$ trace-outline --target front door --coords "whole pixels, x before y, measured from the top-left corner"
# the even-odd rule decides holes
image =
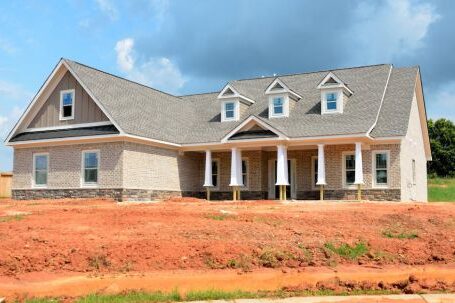
[[[269,175],[269,199],[279,199],[279,186],[275,185],[277,180],[277,160],[271,160],[269,167],[270,168]],[[288,178],[290,185],[286,187],[286,193],[287,199],[295,199],[294,188],[294,164],[295,160],[290,160],[289,158],[288,163]]]

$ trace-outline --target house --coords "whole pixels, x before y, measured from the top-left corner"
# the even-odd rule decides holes
[[[110,197],[119,201],[156,199],[174,196],[209,197],[213,199],[355,199],[408,201],[427,201],[427,175],[426,164],[431,158],[424,99],[419,67],[398,68],[388,64],[366,66],[298,74],[231,81],[219,92],[180,96],[174,96],[67,59],[61,59],[6,139],[6,145],[14,147],[14,172],[12,194],[15,199],[78,197]]]

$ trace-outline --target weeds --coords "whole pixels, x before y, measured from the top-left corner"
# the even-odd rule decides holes
[[[271,268],[275,268],[280,266],[282,262],[287,260],[294,259],[295,259],[295,257],[292,253],[284,251],[285,252],[281,251],[271,248],[267,248],[262,250],[259,256],[259,262],[262,266]]]
[[[161,302],[173,302],[182,301],[183,299],[179,292],[176,290],[168,293],[158,291],[156,292],[129,292],[121,294],[114,295],[98,294],[93,294],[80,298],[75,301],[77,303],[130,303]]]
[[[205,217],[208,219],[210,219],[218,221],[223,221],[227,219],[229,219],[234,216],[233,215],[223,214],[207,214]]]
[[[215,259],[211,253],[206,252],[206,253],[203,254],[203,261],[206,266],[211,269],[222,269],[226,267],[226,266],[222,264]]]
[[[298,243],[298,248],[302,251],[303,257],[302,259],[301,257],[301,261],[303,261],[307,263],[311,263],[313,260],[313,253],[301,243]]]
[[[19,221],[24,219],[25,217],[25,215],[14,215],[10,216],[0,217],[0,222],[4,222]]]
[[[418,234],[415,232],[400,232],[394,231],[390,229],[387,229],[382,232],[382,234],[383,236],[388,238],[405,239],[413,239],[418,238]]]
[[[227,267],[230,268],[240,269],[245,272],[247,272],[251,270],[252,263],[252,259],[250,256],[242,254],[236,259],[230,259],[227,263]]]
[[[366,244],[362,242],[357,243],[355,246],[350,246],[350,245],[346,243],[342,243],[341,245],[337,247],[332,243],[329,242],[324,244],[324,247],[330,251],[346,259],[355,260],[360,257],[366,254],[369,250]]]
[[[88,262],[89,266],[94,268],[98,270],[104,267],[109,267],[111,264],[111,262],[109,261],[105,255],[96,255],[88,258]]]

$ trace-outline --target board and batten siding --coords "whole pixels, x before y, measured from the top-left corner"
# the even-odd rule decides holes
[[[85,123],[110,121],[73,76],[68,71],[66,73],[56,87],[49,97],[28,126],[29,129],[36,128],[51,127]],[[60,91],[69,89],[75,89],[75,100],[74,107],[75,111],[73,120],[60,120]]]

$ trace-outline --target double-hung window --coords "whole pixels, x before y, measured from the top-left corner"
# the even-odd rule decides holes
[[[225,120],[234,120],[235,118],[235,103],[233,102],[226,102],[225,105]]]
[[[284,106],[283,98],[281,97],[274,97],[273,100],[273,115],[276,116],[280,116],[284,115],[284,110],[283,106]]]
[[[212,181],[213,187],[218,188],[219,184],[219,160],[212,160]]]
[[[49,159],[49,155],[46,153],[42,153],[38,154],[34,154],[33,157],[33,166],[34,170],[33,175],[33,183],[34,187],[46,187],[48,183],[48,177]]]
[[[375,186],[383,187],[388,185],[388,177],[389,153],[386,151],[376,151],[374,152],[373,153],[373,163],[374,177],[373,181]]]
[[[73,89],[69,90],[65,90],[60,92],[60,120],[67,120],[74,119],[74,110],[75,90]]]
[[[83,151],[82,156],[82,163],[83,167],[82,176],[82,185],[87,186],[95,186],[98,184],[99,174],[99,169],[100,155],[99,151]]]
[[[245,188],[248,188],[248,173],[249,175],[248,168],[249,170],[248,160],[244,160],[246,159],[242,160],[242,178],[243,184]]]
[[[329,111],[336,111],[337,109],[337,93],[332,92],[330,93],[326,93],[326,110]]]
[[[344,160],[343,158],[344,164],[344,184],[347,188],[353,185],[355,181],[355,155],[350,153],[348,154],[344,154]]]

